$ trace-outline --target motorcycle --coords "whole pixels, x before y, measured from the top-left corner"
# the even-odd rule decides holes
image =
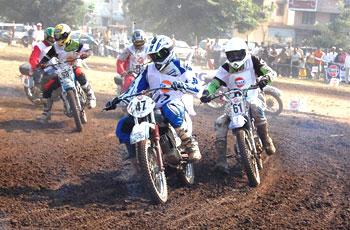
[[[19,78],[20,78],[24,88],[24,91],[27,97],[33,104],[37,105],[41,105],[42,103],[42,91],[40,86],[36,85],[34,80],[32,76],[30,74],[30,64],[28,63],[24,63],[19,66],[20,75]]]
[[[283,110],[282,94],[280,90],[277,88],[273,86],[267,85],[262,91],[260,95],[259,95],[261,99],[265,102],[265,112],[267,115],[278,116]],[[221,96],[207,103],[209,107],[216,109],[220,109],[224,107],[227,100],[225,96]],[[219,94],[223,93],[225,91],[219,90],[218,93]]]
[[[35,105],[42,105],[43,102],[42,93],[41,83],[36,83],[33,76],[30,73],[30,64],[28,63],[24,63],[19,66],[20,75],[19,77],[23,85],[24,91],[28,99]],[[59,90],[57,90],[53,92],[52,97],[54,101],[58,101],[60,98],[60,94],[61,94]],[[42,79],[44,77],[41,77],[41,81]]]
[[[175,169],[177,175],[182,183],[186,185],[192,185],[194,182],[194,170],[193,163],[188,159],[188,155],[181,146],[181,141],[172,126],[164,120],[159,109],[155,108],[155,102],[150,96],[144,95],[161,89],[170,90],[173,88],[156,88],[125,97],[121,100],[126,102],[126,99],[133,97],[128,104],[127,109],[128,113],[133,117],[135,123],[130,136],[130,143],[136,145],[136,155],[142,176],[143,175],[145,184],[149,189],[152,200],[156,203],[165,203],[168,198],[168,191],[165,168]],[[191,129],[192,124],[187,113],[186,118]],[[111,110],[111,108],[106,107],[102,110]]]
[[[248,178],[248,182],[249,186],[254,187],[258,186],[261,182],[259,171],[263,168],[261,155],[263,151],[263,146],[261,141],[257,134],[254,119],[251,115],[251,110],[249,102],[247,100],[247,94],[249,90],[253,90],[259,88],[257,85],[253,85],[247,89],[233,89],[213,95],[213,99],[223,97],[226,99],[225,109],[225,113],[230,119],[229,130],[230,128],[236,138],[235,149],[240,162]]]
[[[64,114],[69,118],[73,117],[74,119],[77,131],[81,132],[83,128],[81,125],[87,123],[87,117],[85,109],[87,102],[87,97],[85,93],[82,89],[80,85],[76,80],[72,65],[68,64],[68,62],[61,62],[57,59],[52,60],[52,64],[47,65],[47,67],[52,67],[57,75],[61,86],[61,98],[63,102],[64,106]]]

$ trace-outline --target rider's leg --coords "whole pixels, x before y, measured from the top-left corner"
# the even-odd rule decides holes
[[[201,154],[197,142],[192,135],[191,130],[188,125],[185,119],[185,110],[184,105],[181,100],[176,100],[166,103],[162,108],[162,113],[165,118],[174,128],[177,134],[180,138],[183,146],[188,153],[190,159],[196,161],[201,159]]]
[[[255,124],[257,128],[257,133],[262,142],[263,145],[267,154],[270,155],[274,154],[276,151],[275,147],[271,138],[269,135],[267,121],[263,108],[255,104],[251,104],[251,106],[252,114],[255,120]]]
[[[223,115],[219,117],[218,117],[216,121],[215,122],[215,148],[217,157],[216,161],[216,165],[215,168],[220,171],[228,174],[229,170],[227,160],[227,139],[228,127],[230,120],[228,116],[227,115]]]
[[[48,122],[51,118],[51,111],[53,104],[53,100],[51,96],[53,91],[56,89],[58,89],[60,86],[58,79],[59,78],[53,78],[55,79],[51,79],[45,83],[42,87],[43,87],[43,102],[44,106],[43,107],[43,111],[42,115],[37,118],[40,122],[44,123]]]
[[[74,72],[77,80],[86,94],[87,95],[88,103],[88,108],[95,108],[96,106],[96,98],[93,90],[86,77],[84,73],[81,69],[80,67],[74,67]]]
[[[121,144],[125,144],[127,151],[127,152],[123,157],[122,155],[123,161],[123,163],[122,168],[119,174],[115,179],[117,180],[125,183],[130,182],[136,182],[141,180],[141,176],[138,172],[138,166],[136,156],[136,152],[135,145],[131,145],[130,142],[130,134],[134,125],[133,118],[129,116],[125,116],[119,120],[116,130],[116,136],[118,137],[119,141]]]

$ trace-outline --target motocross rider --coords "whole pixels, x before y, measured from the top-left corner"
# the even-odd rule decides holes
[[[263,104],[259,98],[259,90],[263,88],[274,78],[276,77],[276,72],[271,69],[263,60],[258,57],[248,53],[248,47],[244,40],[237,38],[231,38],[224,47],[227,60],[222,66],[218,68],[216,75],[204,91],[200,100],[204,103],[211,101],[212,96],[219,87],[224,86],[230,89],[237,88],[242,89],[249,88],[251,85],[258,84],[260,89],[257,89],[248,91],[248,101],[250,104],[257,129],[258,136],[259,136],[268,155],[274,154],[276,150],[272,140],[269,135],[266,116],[265,116]],[[230,119],[225,113],[216,119],[215,126],[215,147],[217,155],[216,169],[224,173],[228,173],[228,167],[226,155],[227,147],[227,135]]]
[[[88,102],[88,108],[96,108],[96,98],[94,92],[86,78],[85,74],[80,66],[76,63],[75,59],[77,58],[84,59],[91,55],[91,51],[88,44],[83,44],[78,41],[72,40],[70,36],[71,32],[71,28],[65,24],[59,24],[55,26],[54,34],[55,42],[44,58],[40,62],[41,67],[45,67],[47,62],[52,58],[56,56],[59,60],[66,61],[71,61],[73,64],[73,68],[76,79],[79,83],[87,96]],[[47,122],[51,117],[51,111],[53,103],[51,96],[54,90],[60,87],[59,78],[57,76],[47,82],[43,86],[43,98],[45,99],[44,104],[43,114],[37,119],[42,122]]]
[[[175,90],[158,90],[152,95],[156,103],[156,108],[160,108],[163,116],[174,128],[188,154],[191,160],[196,161],[201,159],[201,154],[197,143],[188,128],[188,123],[185,119],[185,115],[186,111],[181,98],[183,94],[182,90],[195,94],[199,93],[199,85],[194,73],[175,57],[173,48],[174,46],[172,39],[163,35],[157,35],[151,41],[147,49],[147,53],[152,62],[148,65],[125,93],[119,97],[117,97],[111,101],[107,102],[106,106],[107,110],[114,109],[119,102],[121,97],[137,93],[147,89],[151,89],[161,87],[171,87]],[[134,123],[132,116],[124,116],[119,121],[116,130],[116,134],[120,142],[126,144],[129,155],[127,161],[124,162],[123,170],[119,179],[122,181],[129,181],[131,178],[137,180],[137,167],[134,148],[136,147],[130,144],[130,136]]]
[[[33,78],[35,82],[35,84],[39,84],[40,82],[43,71],[41,68],[37,68],[39,63],[41,60],[46,54],[48,52],[55,41],[54,36],[54,29],[53,27],[49,27],[45,29],[44,34],[44,40],[42,41],[37,42],[35,46],[34,46],[30,56],[29,61],[31,67],[30,71],[30,75],[34,77]]]
[[[124,92],[128,89],[132,82],[136,78],[129,72],[134,72],[137,76],[141,72],[143,65],[148,58],[146,52],[147,46],[145,45],[146,41],[146,37],[144,31],[138,29],[133,32],[132,39],[132,44],[124,49],[122,53],[120,53],[117,59],[116,66],[116,70],[119,75],[124,79],[121,91]],[[117,84],[117,79],[120,76],[116,76],[115,81]]]

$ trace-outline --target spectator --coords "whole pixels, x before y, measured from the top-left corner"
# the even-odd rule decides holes
[[[345,73],[345,83],[349,84],[350,66],[350,48],[346,54],[345,63],[344,61]]]
[[[10,27],[9,28],[9,38],[8,45],[11,45],[14,39],[15,32],[16,28],[15,21],[11,22],[14,24]]]
[[[335,59],[334,62],[337,63],[338,63],[342,65],[344,64],[346,56],[347,56],[346,52],[342,50],[344,49],[340,48],[339,47],[339,51],[338,54]]]
[[[206,48],[205,46],[206,51],[206,55],[207,63],[209,69],[214,69],[214,66],[212,60],[212,48],[211,50],[212,45],[209,38],[208,38],[206,42]]]
[[[312,49],[306,56],[306,63],[305,65],[307,73],[308,78],[311,79],[312,77],[312,67],[315,66],[316,62],[315,61],[314,51]]]
[[[286,48],[283,47],[281,51],[277,57],[277,59],[276,57],[278,67],[277,69],[278,73],[282,75],[283,76],[289,76],[290,74],[290,57],[286,51]]]
[[[214,43],[212,47],[213,52],[214,66],[215,69],[219,68],[220,64],[220,60],[222,49],[222,48],[219,43],[219,39],[217,38],[216,38]]]
[[[34,30],[33,35],[33,41],[32,45],[33,47],[39,42],[44,40],[44,30],[42,29],[42,25],[41,23],[37,23],[36,26],[36,30]]]
[[[319,46],[316,51],[314,53],[315,63],[318,67],[318,71],[316,75],[316,78],[319,79],[320,77],[320,75],[323,70],[323,61],[322,61],[324,58],[325,54]]]
[[[295,47],[293,51],[293,54],[291,56],[291,62],[292,72],[292,76],[293,78],[297,78],[299,74],[299,70],[301,62],[302,57],[301,56],[299,52],[298,53],[298,48]]]
[[[275,62],[276,58],[278,54],[274,46],[273,45],[270,51],[269,51],[267,60],[268,64],[269,65],[270,65]]]

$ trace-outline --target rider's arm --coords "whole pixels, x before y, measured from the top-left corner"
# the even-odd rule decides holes
[[[218,89],[223,85],[226,85],[223,81],[216,77],[214,77],[214,79],[209,83],[207,87],[207,91],[209,92],[209,96],[210,95],[214,94],[217,90]]]
[[[31,64],[31,69],[33,70],[37,68],[37,64],[38,65],[40,60],[39,60],[41,52],[38,46],[34,46],[34,48],[30,56],[29,60],[30,66]]]
[[[45,56],[41,59],[40,63],[47,63],[51,58],[56,57],[57,57],[57,54],[55,49],[54,46],[52,46]]]
[[[260,58],[255,56],[251,56],[252,58],[254,70],[257,76],[259,77],[264,76],[268,78],[269,82],[270,82],[276,78],[277,77],[277,73],[270,67]]]
[[[124,73],[127,71],[128,64],[129,62],[130,52],[127,48],[123,50],[123,52],[118,55],[116,65],[116,69],[117,73],[122,75]]]

